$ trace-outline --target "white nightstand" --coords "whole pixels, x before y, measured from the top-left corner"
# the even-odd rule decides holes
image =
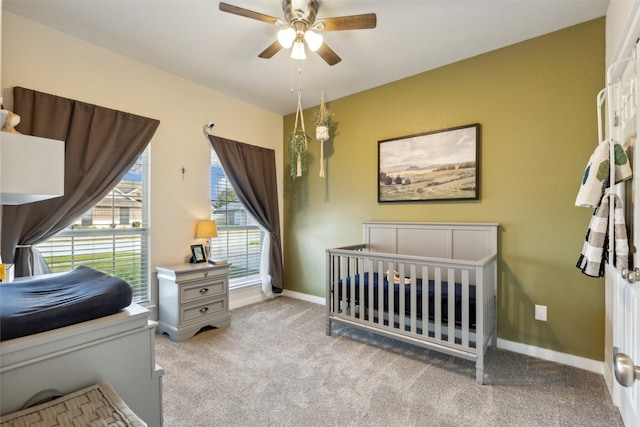
[[[205,326],[211,326],[219,328],[230,325],[228,276],[229,270],[229,265],[215,265],[208,263],[198,263],[156,267],[159,281],[159,323],[157,329],[158,333],[167,333],[173,341],[182,341],[192,337]]]

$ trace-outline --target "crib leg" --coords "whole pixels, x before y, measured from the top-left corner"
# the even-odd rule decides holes
[[[327,336],[331,336],[331,322],[332,321],[328,320],[326,322],[326,334]]]
[[[481,385],[485,384],[484,383],[484,369],[479,367],[476,367],[476,382]]]

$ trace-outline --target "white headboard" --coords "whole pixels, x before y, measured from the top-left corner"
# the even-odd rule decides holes
[[[363,240],[370,251],[395,254],[462,260],[476,261],[493,254],[497,253],[497,223],[429,223],[407,222],[363,222]]]

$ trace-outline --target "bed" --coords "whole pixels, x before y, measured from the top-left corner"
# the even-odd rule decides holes
[[[326,320],[327,334],[331,336],[332,322],[366,330],[476,362],[476,382],[484,384],[484,356],[487,346],[496,344],[497,266],[497,223],[419,223],[367,222],[363,224],[363,243],[327,250]]]
[[[90,283],[94,289],[84,292],[71,285],[81,276],[87,279],[95,274],[82,268],[75,274],[57,274],[0,285],[0,290],[3,339],[0,343],[0,415],[6,415],[21,410],[27,401],[45,390],[54,389],[65,395],[101,383],[109,383],[130,409],[147,424],[153,426],[162,426],[162,397],[161,393],[163,369],[155,363],[155,330],[158,323],[149,319],[150,311],[140,305],[130,302],[130,286],[128,294],[121,282],[109,287],[110,278],[95,276]],[[65,309],[58,320],[46,316],[48,304],[43,301],[53,302],[51,315],[58,309]],[[30,309],[19,310],[22,297],[28,300]],[[22,319],[27,324],[32,324],[33,328],[23,328],[17,319]],[[61,299],[54,296],[56,289],[61,290]],[[14,304],[5,305],[7,294]],[[97,294],[109,296],[101,302]],[[122,308],[115,308],[129,300],[129,304]],[[12,327],[6,327],[5,322],[14,322]],[[21,287],[16,291],[8,292],[12,287]],[[38,292],[44,297],[38,302]],[[103,306],[111,306],[105,313]]]

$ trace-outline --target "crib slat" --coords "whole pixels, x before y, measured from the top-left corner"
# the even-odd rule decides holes
[[[347,276],[347,264],[348,258],[345,256],[340,256],[340,280],[341,280],[340,284],[341,290],[339,294],[339,310],[341,314],[346,314],[346,294],[347,284],[346,280]]]
[[[354,294],[354,315],[359,318],[364,320],[364,306],[365,308],[364,299],[364,286],[365,278],[364,263],[364,259],[360,257],[354,259],[357,263],[356,273],[359,278],[358,300],[357,313],[356,312],[356,300]]]
[[[387,276],[388,290],[387,294],[388,298],[388,325],[392,330],[394,326],[395,310],[394,288],[393,284],[394,268],[394,264],[390,262],[387,267]]]
[[[340,258],[342,257],[336,256],[332,256],[333,280],[333,313],[340,313],[340,307],[339,294],[341,286],[340,283]]]
[[[374,266],[373,259],[367,257],[366,262],[366,273],[368,276],[368,307],[366,307],[367,311],[367,318],[369,322],[373,322],[374,316]]]
[[[356,317],[356,283],[358,278],[357,273],[357,260],[355,257],[351,257],[350,260],[350,302],[349,300],[350,311],[349,312],[351,317]]]
[[[441,318],[442,314],[441,305],[442,298],[441,291],[441,267],[434,267],[435,272],[434,281],[434,328],[435,340],[442,340],[441,328],[442,328],[441,322]]]
[[[384,325],[384,263],[380,260],[378,263],[378,274],[377,278],[378,282],[378,324],[382,326]]]
[[[455,343],[455,271],[453,268],[449,268],[448,271],[448,316],[447,326],[448,328],[447,341],[451,343]]]
[[[416,268],[416,264],[411,264],[410,268],[410,321],[411,319],[410,331],[415,334],[417,331],[417,289]]]
[[[462,339],[461,344],[466,347],[469,347],[469,301],[470,303],[469,294],[469,271],[465,269],[466,270],[462,270],[461,293],[461,317]]]
[[[399,266],[399,271],[398,290],[399,288],[398,296],[399,300],[398,319],[398,328],[401,330],[405,330],[405,315],[406,311],[405,284],[405,264],[401,263]],[[394,278],[394,284],[395,282],[395,276]]]
[[[421,318],[422,330],[422,334],[429,337],[429,320],[430,316],[429,309],[429,282],[428,267],[425,265],[423,265],[422,270],[422,314]]]
[[[348,256],[339,256],[340,261],[339,266],[340,270],[340,274],[339,276],[341,280],[340,285],[341,290],[339,292],[339,301],[338,310],[341,314],[346,315],[346,293],[347,285],[346,280],[348,276],[347,264],[348,260]]]

